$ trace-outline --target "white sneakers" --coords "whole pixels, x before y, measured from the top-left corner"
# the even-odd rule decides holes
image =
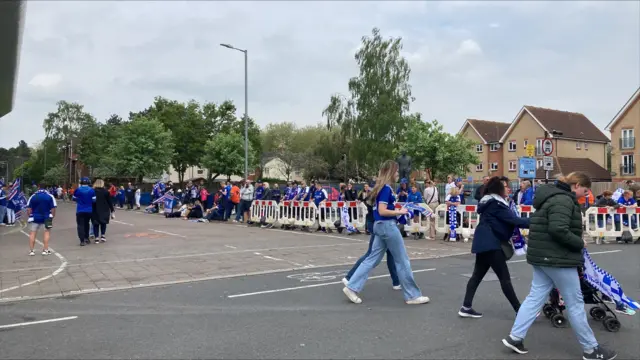
[[[341,281],[345,286],[348,286],[349,280],[345,279],[347,278],[342,278]],[[392,286],[393,290],[401,290],[402,288],[402,286],[400,285],[395,285],[397,286]]]
[[[431,302],[430,301],[429,297],[424,296],[420,296],[420,297],[410,300],[406,301],[406,304],[411,305],[425,304],[429,302]]]
[[[343,293],[347,296],[350,301],[356,304],[358,304],[362,303],[362,299],[358,297],[357,293],[346,287],[343,288]]]

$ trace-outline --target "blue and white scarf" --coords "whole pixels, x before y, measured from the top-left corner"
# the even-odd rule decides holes
[[[347,203],[345,203],[341,210],[341,222],[342,226],[346,229],[348,233],[354,233],[359,231],[351,224],[351,223],[349,219],[349,212],[348,208]]]
[[[448,213],[450,225],[450,240],[456,240],[457,238],[456,227],[457,229],[457,206],[454,205],[450,205],[448,209]]]
[[[592,286],[599,290],[603,294],[609,297],[617,303],[622,303],[632,309],[636,310],[640,309],[640,304],[637,302],[627,297],[624,293],[618,281],[613,276],[603,269],[599,268],[592,259],[586,249],[583,250],[584,258],[584,279]]]
[[[409,223],[411,219],[415,216],[416,211],[423,215],[425,218],[430,217],[434,215],[432,211],[428,208],[423,207],[414,203],[406,203],[401,207],[407,209],[408,213],[404,215],[398,215],[397,218],[399,224],[405,225]]]
[[[511,242],[514,248],[514,254],[518,256],[526,255],[527,247],[526,242],[521,234],[519,227],[515,227],[511,238]],[[521,216],[520,212],[517,206],[513,200],[510,200],[509,206],[512,211],[517,217]]]

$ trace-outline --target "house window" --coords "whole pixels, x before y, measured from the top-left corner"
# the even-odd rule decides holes
[[[536,139],[536,145],[535,150],[536,156],[542,156],[543,154],[542,144],[544,139]]]
[[[524,140],[523,145],[525,150],[526,148],[527,147],[529,142],[527,141],[529,140]]]
[[[492,162],[490,166],[490,170],[493,171],[497,171],[498,169],[498,163],[496,162]]]
[[[476,171],[480,172],[483,171],[483,163],[480,163],[476,165]]]
[[[202,175],[204,174],[204,170],[202,169],[198,169],[197,172],[198,175]]]
[[[517,141],[515,140],[511,140],[510,142],[509,140],[509,145],[508,150],[511,152],[515,152],[517,147]]]
[[[576,150],[580,150],[581,148],[581,144],[583,143],[579,142],[576,142]]]
[[[509,161],[509,171],[516,171],[517,169],[517,162],[515,161]]]
[[[634,131],[633,129],[623,129],[622,132],[620,142],[620,148],[623,149],[633,149],[635,144]]]
[[[542,159],[538,159],[536,162],[536,168],[539,168],[543,166],[543,161]]]
[[[492,144],[490,144],[490,151],[492,152],[496,152],[500,148],[500,144],[496,143]]]
[[[583,145],[584,150],[588,150],[588,143],[584,142]]]
[[[635,175],[635,162],[633,153],[628,155],[623,155],[622,157],[621,170],[622,175]]]
[[[477,144],[476,147],[476,152],[479,153],[483,152],[483,145],[481,144]]]

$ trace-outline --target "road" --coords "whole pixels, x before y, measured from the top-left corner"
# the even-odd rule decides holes
[[[154,267],[146,270],[170,274],[192,274],[192,281],[117,290],[107,288],[90,293],[63,293],[47,298],[6,298],[0,305],[0,359],[76,358],[80,359],[155,358],[345,358],[462,359],[479,358],[576,359],[581,351],[571,329],[555,329],[543,316],[536,321],[525,342],[531,351],[526,357],[513,355],[499,343],[513,324],[514,315],[494,278],[487,278],[478,291],[474,307],[486,315],[481,319],[459,319],[457,313],[473,263],[472,255],[435,256],[442,250],[423,251],[422,256],[431,258],[411,261],[417,282],[432,303],[419,306],[404,305],[401,292],[392,290],[385,266],[377,268],[363,293],[363,304],[353,305],[343,295],[339,281],[348,266],[327,266],[286,270],[291,264],[279,264],[285,260],[296,262],[316,258],[318,264],[334,262],[326,247],[279,250],[277,254],[240,257],[236,253],[152,260]],[[303,246],[343,243],[341,239],[272,231],[222,224],[165,223],[170,220],[146,215],[132,214],[117,219],[134,225],[112,226],[113,234],[106,246],[73,247],[74,238],[57,240],[59,249],[71,268],[77,263],[95,264],[101,255],[112,268],[129,267],[132,261],[113,262],[115,258],[185,256],[203,241],[195,232],[196,227],[215,228],[208,241],[214,249],[233,240],[236,247],[243,249],[245,238],[271,245],[294,238],[304,242]],[[640,296],[640,247],[632,245],[590,245],[594,260],[617,277],[632,298]],[[620,333],[606,333],[601,323],[590,320],[599,341],[618,350],[622,359],[636,358],[640,351],[639,334],[640,322],[637,317],[623,317]],[[177,259],[209,268],[214,264],[254,269],[262,274],[203,280],[174,264]],[[517,294],[523,300],[531,282],[531,268],[521,259],[514,259],[510,265]],[[148,231],[150,222],[156,222],[154,228],[187,237],[125,238],[126,234]],[[432,249],[446,246],[436,241],[407,241],[408,245]],[[31,261],[52,261],[49,273],[61,265],[58,258],[42,259],[39,255]],[[19,241],[13,234],[0,237],[0,249],[10,248],[6,240]],[[353,253],[365,251],[366,242],[345,240],[355,243]],[[167,249],[154,252],[147,247],[159,241]],[[70,275],[65,270],[52,278],[61,282]],[[263,262],[265,255],[283,260]],[[345,245],[340,248],[341,256],[352,247]],[[272,263],[280,265],[279,269],[266,270]],[[2,265],[2,274],[10,274],[8,266]],[[30,284],[19,289],[25,295]],[[57,229],[64,234],[64,222]],[[118,244],[118,231],[123,240]]]

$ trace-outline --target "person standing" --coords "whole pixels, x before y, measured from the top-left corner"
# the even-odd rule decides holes
[[[398,175],[398,164],[391,160],[387,160],[382,165],[379,171],[376,184],[371,193],[371,198],[375,199],[374,208],[374,225],[373,232],[375,236],[370,255],[362,262],[344,288],[343,292],[351,302],[358,304],[363,301],[358,295],[363,289],[369,274],[381,261],[388,249],[394,258],[400,284],[407,304],[422,304],[427,303],[431,300],[423,295],[415,282],[402,236],[396,224],[397,216],[405,216],[408,212],[407,208],[395,209],[396,196],[391,186],[396,182]]]
[[[93,204],[96,200],[96,195],[94,189],[89,186],[90,180],[86,177],[82,177],[80,185],[74,192],[72,200],[76,201],[76,214],[77,232],[80,242],[80,246],[84,246],[90,244],[89,237],[89,229],[93,211]],[[110,193],[110,200],[112,198]]]
[[[8,204],[6,188],[5,184],[0,179],[0,226],[5,226],[4,219],[5,215],[7,212],[7,206]],[[7,223],[10,224],[9,220]]]
[[[133,210],[135,198],[135,188],[133,187],[131,182],[129,182],[126,189],[125,190],[125,196],[128,210]],[[95,188],[95,183],[94,185],[94,190]],[[101,186],[104,187],[104,186],[105,185]]]
[[[591,179],[583,172],[573,172],[565,176],[560,176],[555,184],[538,186],[533,205],[536,210],[531,216],[527,255],[527,262],[533,266],[533,278],[530,292],[521,306],[509,335],[501,340],[504,345],[515,352],[521,354],[529,353],[522,342],[546,301],[550,292],[554,287],[558,289],[564,300],[570,324],[583,350],[583,360],[611,360],[617,356],[616,352],[599,345],[587,320],[579,278],[576,268],[584,264],[583,250],[586,244],[582,237],[582,214],[575,196],[585,195],[591,184]]]
[[[425,183],[425,188],[423,196],[423,199],[429,207],[433,214],[436,214],[437,207],[440,203],[439,197],[439,193],[435,183],[431,180],[427,180]],[[435,215],[428,218],[429,235],[427,236],[427,240],[435,240],[436,236],[436,217]]]
[[[513,245],[509,242],[516,227],[529,228],[529,218],[523,218],[516,216],[510,208],[507,199],[507,191],[504,184],[499,177],[492,177],[484,186],[484,195],[478,204],[477,211],[480,220],[475,230],[471,251],[476,257],[473,273],[467,284],[463,305],[458,312],[460,317],[478,318],[482,317],[482,313],[476,312],[472,307],[472,302],[478,287],[488,271],[490,267],[499,279],[503,293],[517,314],[520,304],[512,284],[507,261],[513,254]],[[502,247],[509,249],[510,253],[506,254]]]
[[[140,210],[141,205],[140,204],[141,194],[141,190],[138,186],[135,191],[135,203],[137,210]]]
[[[49,193],[45,190],[45,186],[41,184],[36,192],[32,195],[30,197],[27,202],[28,222],[31,228],[29,237],[30,243],[29,241],[30,250],[29,255],[34,257],[35,253],[34,250],[37,232],[40,228],[44,228],[43,247],[42,255],[45,256],[51,254],[49,248],[50,236],[50,232],[57,205],[54,196]]]
[[[490,178],[489,176],[484,176],[482,185],[478,186],[475,191],[474,195],[474,199],[479,202],[482,198],[484,195],[484,189],[486,185]]]
[[[254,188],[250,180],[246,180],[244,187],[240,191],[240,207],[241,209],[240,216],[236,216],[236,222],[248,222],[250,218],[250,214],[249,214],[254,195]]]
[[[110,200],[109,192],[105,189],[105,185],[103,179],[97,179],[94,183],[93,187],[95,194],[95,201],[92,206],[92,214],[93,234],[95,238],[95,243],[106,242],[106,231],[110,218],[112,218],[115,210]],[[128,189],[131,189],[131,184],[129,183]]]

